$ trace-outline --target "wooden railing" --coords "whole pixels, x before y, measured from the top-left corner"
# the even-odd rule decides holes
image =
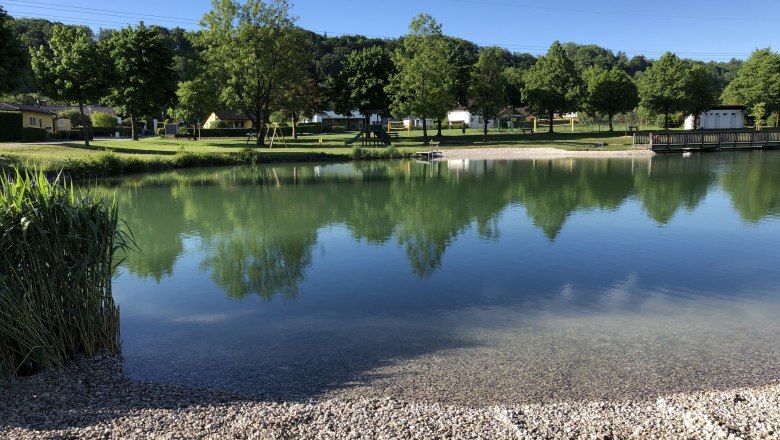
[[[762,131],[694,132],[672,132],[652,134],[648,134],[650,147],[656,151],[687,149],[720,149],[780,146],[780,131],[774,130]],[[633,142],[638,143],[637,135]]]

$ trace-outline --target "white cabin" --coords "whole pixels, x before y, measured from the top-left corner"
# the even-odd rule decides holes
[[[465,123],[470,128],[482,128],[484,125],[484,119],[480,116],[472,113],[465,107],[459,106],[448,112],[447,120],[451,123]],[[488,122],[488,128],[495,128],[495,121],[491,119]]]
[[[744,128],[746,109],[744,106],[717,106],[699,114],[699,124],[697,128],[695,125],[695,119],[694,115],[689,115],[685,120],[684,129],[689,130],[698,128],[705,129],[739,129]]]

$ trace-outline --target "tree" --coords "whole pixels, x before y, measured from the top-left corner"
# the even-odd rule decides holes
[[[610,71],[597,68],[590,68],[586,70],[584,76],[586,80],[585,106],[590,113],[597,112],[607,115],[609,123],[609,131],[613,131],[613,117],[617,114],[623,113],[633,110],[639,103],[638,91],[636,86],[629,76],[614,66]]]
[[[0,5],[0,93],[6,93],[15,90],[20,84],[21,72],[26,63],[26,56],[19,41],[10,25],[12,20],[7,14],[4,9]]]
[[[767,48],[754,51],[738,71],[735,78],[725,89],[720,100],[725,104],[735,104],[744,105],[753,110],[757,104],[764,104],[764,110],[770,114],[780,111],[780,55]]]
[[[525,76],[525,84],[524,97],[535,112],[542,112],[549,115],[549,132],[553,133],[553,121],[555,113],[564,113],[576,110],[580,100],[582,85],[582,80],[573,63],[567,56],[559,41],[555,41],[550,48],[545,56],[539,57],[536,63],[529,70]]]
[[[669,114],[678,111],[682,111],[686,105],[686,89],[688,78],[686,65],[672,52],[667,52],[650,67],[645,72],[640,78],[638,86],[642,105],[655,113],[664,115],[664,128],[669,128]]]
[[[176,84],[176,74],[171,65],[172,55],[156,31],[140,22],[135,29],[130,27],[124,28],[114,34],[104,43],[112,61],[110,93],[106,99],[113,106],[130,115],[132,139],[138,141],[138,134],[136,130],[136,118],[142,115],[147,116],[156,114],[158,110],[167,108],[175,98]]]
[[[426,118],[442,120],[451,108],[455,100],[451,81],[454,76],[453,68],[448,61],[448,47],[441,30],[441,26],[430,15],[420,14],[412,22],[409,27],[410,32],[404,37],[402,48],[397,49],[393,58],[398,73],[391,76],[387,91],[391,98],[391,113],[397,116],[419,116],[423,122],[423,136],[428,138]]]
[[[191,80],[179,82],[176,94],[178,102],[174,114],[176,118],[190,122],[198,129],[202,126],[208,114],[216,110],[219,102],[218,97],[218,87],[213,76],[207,72],[199,74]],[[192,136],[196,139],[200,136]]]
[[[364,116],[367,139],[370,134],[370,116],[372,112],[385,112],[391,103],[385,89],[393,72],[393,64],[390,54],[383,48],[375,46],[351,53],[348,57],[343,69],[336,79],[334,106],[336,112],[347,115],[356,109]]]
[[[103,97],[109,84],[107,55],[92,38],[90,33],[84,27],[67,27],[58,25],[53,28],[48,50],[43,46],[31,50],[32,68],[40,90],[50,97],[78,103],[80,113],[84,120],[84,104],[96,102]],[[88,122],[84,127],[83,132],[85,145],[89,146]]]
[[[295,17],[290,16],[288,0],[272,0],[266,3],[261,0],[248,0],[242,4],[234,0],[213,0],[212,10],[203,16],[201,24],[205,29],[195,38],[204,49],[202,56],[209,65],[219,70],[225,80],[222,90],[221,98],[224,103],[247,114],[257,132],[257,146],[264,145],[266,129],[275,105],[282,101],[282,94],[304,74],[308,59],[313,55],[303,49],[302,34],[295,29]]]
[[[452,88],[452,92],[457,103],[467,106],[469,105],[470,88],[473,68],[479,58],[480,50],[479,46],[469,41],[458,38],[444,36],[449,48],[448,63],[453,69]]]
[[[471,99],[470,107],[483,117],[484,122],[483,141],[487,141],[488,119],[495,117],[507,103],[507,96],[506,92],[507,82],[504,72],[504,67],[501,62],[502,50],[494,47],[489,47],[481,49],[478,61],[472,71],[469,93]]]
[[[684,100],[682,109],[685,114],[694,115],[695,125],[696,129],[699,124],[699,115],[710,108],[717,103],[716,87],[715,80],[702,64],[694,64],[687,70],[686,75],[684,91]]]

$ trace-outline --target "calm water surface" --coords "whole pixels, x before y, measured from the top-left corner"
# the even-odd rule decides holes
[[[780,257],[780,153],[741,153],[645,158],[500,161],[408,162],[270,166],[185,171],[102,182],[102,188],[117,190],[120,208],[142,251],[126,259],[113,289],[120,305],[126,373],[136,378],[241,391],[268,398],[301,400],[353,393],[470,404],[590,398],[639,398],[667,392],[761,384],[780,379]]]

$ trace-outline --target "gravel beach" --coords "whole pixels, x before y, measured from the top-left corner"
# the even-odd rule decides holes
[[[461,159],[482,160],[547,159],[563,158],[567,157],[590,158],[631,157],[651,157],[656,154],[651,150],[643,147],[634,149],[610,151],[588,150],[565,150],[548,147],[533,148],[509,147],[485,147],[483,148],[441,149],[442,156],[439,160],[456,160]]]
[[[60,371],[49,371],[0,388],[0,437],[11,439],[59,438],[114,439],[177,438],[338,439],[441,438],[487,439],[582,438],[716,438],[771,439],[780,438],[780,384],[720,391],[669,395],[645,400],[610,402],[605,401],[515,405],[461,406],[399,400],[392,398],[369,398],[361,397],[315,400],[303,403],[277,402],[214,391],[154,384],[127,379],[122,373],[121,359],[103,356],[92,360],[81,359]]]

